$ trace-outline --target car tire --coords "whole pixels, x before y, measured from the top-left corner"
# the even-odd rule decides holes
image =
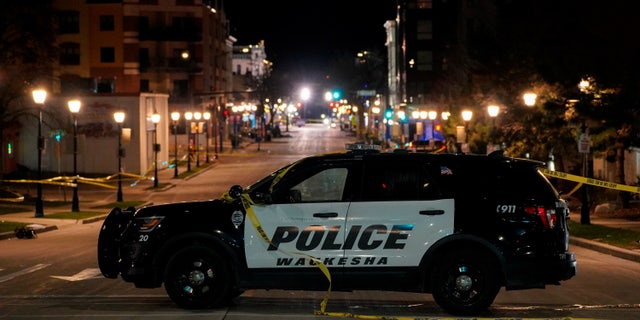
[[[165,289],[170,298],[179,306],[186,309],[200,309],[218,306],[228,301],[231,287],[231,282],[229,268],[227,264],[218,253],[211,249],[200,246],[190,246],[179,251],[170,258],[166,270],[164,280]]]
[[[476,315],[485,310],[492,304],[500,289],[499,268],[494,258],[478,250],[465,249],[447,253],[441,257],[431,276],[432,295],[437,304],[446,311],[455,315]]]

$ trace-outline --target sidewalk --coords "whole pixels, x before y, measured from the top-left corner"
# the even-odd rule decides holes
[[[640,262],[640,244],[638,245],[638,249],[634,250],[625,249],[600,242],[576,237],[570,237],[570,244],[573,245],[582,247],[621,258],[637,262]],[[629,219],[606,218],[599,217],[595,215],[590,216],[591,224],[604,226],[612,228],[626,229],[638,232],[640,232],[640,221],[628,220]],[[579,214],[572,213],[570,218],[574,221],[579,221],[580,217]]]
[[[104,215],[85,219],[56,219],[47,217],[57,213],[70,213],[70,205],[58,206],[49,206],[45,205],[43,209],[45,218],[35,216],[35,207],[26,205],[19,205],[25,208],[23,212],[4,214],[0,215],[0,221],[10,221],[36,225],[43,228],[36,231],[39,233],[46,232],[73,225],[100,222],[105,219],[111,209],[96,209],[96,207],[116,202],[116,190],[104,189],[87,185],[82,185],[79,187],[86,190],[81,190],[80,211],[97,211],[104,210]],[[230,140],[225,140],[221,151],[216,154],[210,145],[208,164],[205,159],[205,155],[201,153],[200,164],[201,170],[183,179],[188,180],[216,166],[217,160],[216,155],[225,156],[258,153],[258,145],[254,140],[245,137],[240,145],[233,149]],[[127,183],[123,183],[123,193],[125,201],[132,200],[147,201],[144,205],[152,204],[148,199],[153,191],[147,190],[154,185],[150,179],[138,182],[134,188]],[[160,185],[164,185],[163,190],[175,187],[173,181],[175,173],[174,168],[163,168],[158,170],[158,181]],[[53,200],[70,201],[72,195],[70,189],[65,191],[64,199],[60,194],[56,194],[57,187],[45,186],[43,192],[47,200]],[[0,233],[0,240],[14,238],[14,232]],[[186,171],[186,163],[181,163],[178,169],[179,173]],[[192,160],[191,166],[192,170],[196,168],[196,162]],[[35,194],[35,186],[29,191]],[[86,189],[90,189],[95,192],[87,192]]]

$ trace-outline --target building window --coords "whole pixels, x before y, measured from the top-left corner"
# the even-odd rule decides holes
[[[114,15],[101,15],[100,18],[100,31],[114,31],[115,29]]]
[[[60,65],[80,65],[80,45],[77,43],[72,43],[66,42],[68,43],[60,43]]]
[[[150,89],[149,80],[145,79],[141,79],[140,82],[140,91],[143,92],[150,92]]]
[[[420,40],[428,40],[433,38],[432,21],[430,20],[418,20],[417,23],[417,39]]]
[[[75,34],[79,33],[79,11],[61,11],[58,16],[59,24],[59,34]]]
[[[115,84],[113,79],[100,79],[98,83],[97,93],[111,93],[115,92]]]
[[[173,82],[173,86],[172,95],[175,97],[180,98],[184,98],[188,97],[188,80],[174,80]]]
[[[418,9],[432,9],[433,5],[433,0],[417,0],[417,5]]]
[[[101,47],[100,50],[100,62],[105,63],[111,63],[115,62],[115,49],[112,47]]]
[[[140,72],[147,72],[150,66],[151,66],[149,54],[149,49],[147,48],[140,48],[139,51],[139,66]]]
[[[419,51],[417,52],[416,61],[416,69],[420,71],[429,71],[433,70],[433,52],[431,51]]]

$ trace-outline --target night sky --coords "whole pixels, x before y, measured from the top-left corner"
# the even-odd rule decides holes
[[[378,49],[383,52],[386,38],[384,22],[395,19],[395,0],[335,0],[313,1],[304,0],[292,1],[274,1],[232,0],[225,2],[225,10],[231,25],[231,35],[237,39],[236,45],[249,45],[264,40],[268,59],[273,62],[275,71],[300,70],[317,70],[321,72],[337,55],[344,54],[355,55],[358,51]]]

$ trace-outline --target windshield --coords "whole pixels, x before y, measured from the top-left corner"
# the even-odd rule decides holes
[[[276,177],[289,169],[295,163],[292,163],[279,169],[273,172],[262,179],[248,186],[245,190],[246,193],[250,193],[259,192],[268,193],[271,186],[273,182]]]

